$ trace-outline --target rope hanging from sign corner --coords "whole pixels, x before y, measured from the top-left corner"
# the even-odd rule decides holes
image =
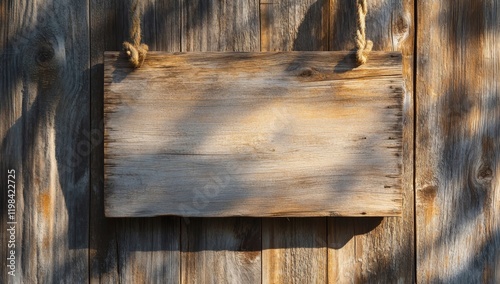
[[[129,59],[129,60],[133,67],[138,68],[142,65],[146,57],[148,50],[148,46],[141,42],[141,20],[143,12],[143,6],[141,0],[133,0],[132,6],[129,13],[130,21],[131,24],[129,32],[130,32],[130,42],[123,42],[123,48]]]
[[[357,0],[357,24],[358,28],[357,28],[355,40],[356,44],[356,59],[359,66],[367,62],[368,55],[372,49],[373,45],[372,41],[366,39],[366,16],[368,11],[367,2],[366,0]]]
[[[130,42],[124,41],[123,46],[124,50],[129,58],[129,60],[133,67],[137,68],[141,66],[145,59],[148,51],[148,46],[141,42],[141,19],[143,12],[143,7],[140,0],[133,0],[132,6],[130,10],[130,20],[131,24],[130,31]],[[368,11],[367,0],[357,0],[357,28],[355,40],[356,44],[356,58],[358,65],[366,64],[368,57],[368,55],[372,49],[373,45],[372,41],[366,39],[366,16]]]

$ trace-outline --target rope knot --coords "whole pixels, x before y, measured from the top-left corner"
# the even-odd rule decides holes
[[[136,68],[140,67],[143,63],[146,57],[146,55],[148,51],[148,46],[145,44],[139,44],[138,46],[134,46],[134,45],[128,42],[124,42],[123,44],[123,48],[125,52],[128,57],[131,64]]]
[[[130,32],[130,37],[132,42],[125,41],[123,44],[123,48],[126,54],[129,58],[130,63],[136,68],[140,67],[143,63],[146,57],[148,50],[148,46],[141,42],[141,19],[143,11],[142,6],[139,5],[140,0],[135,0],[132,5],[130,12],[131,23]]]
[[[367,62],[368,55],[372,49],[373,45],[372,41],[366,39],[366,15],[368,11],[367,7],[366,0],[358,0],[357,8],[358,8],[357,14],[358,16],[357,21],[358,27],[355,38],[357,51],[356,54],[356,59],[359,66]]]

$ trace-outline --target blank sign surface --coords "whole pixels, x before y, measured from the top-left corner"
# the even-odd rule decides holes
[[[109,217],[135,217],[171,215],[210,217],[221,216],[398,216],[402,210],[401,169],[403,79],[400,53],[373,52],[367,64],[357,68],[350,52],[217,53],[171,53],[151,52],[141,68],[133,70],[119,52],[106,52],[105,57],[104,109],[105,125],[105,212]]]

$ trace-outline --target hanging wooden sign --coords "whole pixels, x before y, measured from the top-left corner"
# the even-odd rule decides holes
[[[402,200],[401,174],[403,81],[402,76],[401,54],[396,52],[372,52],[367,63],[357,68],[351,52],[216,53],[174,53],[150,52],[141,68],[133,69],[127,60],[117,52],[106,52],[105,57],[104,115],[105,119],[105,213],[111,217],[135,217],[169,215],[209,217],[224,216],[396,216],[401,214]]]

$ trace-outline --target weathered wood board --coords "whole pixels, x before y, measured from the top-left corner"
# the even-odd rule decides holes
[[[426,1],[418,1],[417,60],[417,98],[416,173],[417,279],[419,283],[500,283],[500,86],[499,82],[500,62],[500,6],[498,1],[491,0],[469,1]]]
[[[172,215],[193,216],[377,216],[401,214],[401,120],[403,84],[400,53],[373,53],[370,63],[356,69],[350,52],[226,53],[151,53],[142,68],[133,71],[126,60],[116,52],[105,53],[105,92],[104,105],[105,127],[105,208],[108,217]]]
[[[90,0],[90,21],[91,31],[90,35],[91,71],[91,132],[100,134],[93,134],[91,161],[90,239],[89,254],[90,283],[164,283],[162,282],[175,283],[180,281],[180,217],[138,218],[105,218],[104,213],[104,187],[103,168],[104,146],[102,133],[103,127],[103,110],[104,50],[117,50],[121,48],[123,41],[128,39],[129,30],[128,17],[133,0]],[[158,49],[171,52],[180,51],[180,0],[163,1],[149,0],[145,4],[145,15],[143,23],[143,38],[152,51]],[[156,13],[163,17],[155,17]]]
[[[180,283],[261,283],[262,268],[261,257],[261,220],[257,218],[237,217],[239,218],[181,218],[181,278]],[[259,23],[259,0],[237,1],[229,0],[207,1],[190,1],[182,0],[181,52],[231,51],[250,52],[260,50]]]
[[[89,208],[89,196],[90,144],[88,140],[90,116],[89,75],[89,50],[88,1],[64,0],[38,0],[22,2],[1,1],[0,6],[0,98],[0,209],[0,283],[88,283]],[[15,201],[15,215],[7,215],[7,205]],[[7,191],[7,184],[15,185],[15,194]],[[13,234],[8,233],[10,228],[14,229]],[[15,263],[8,259],[13,256]]]
[[[323,218],[263,218],[262,223],[262,283],[325,283],[329,277],[326,268],[329,262],[328,255],[325,249],[327,245],[327,217]],[[261,51],[329,51],[329,0],[294,0],[290,1],[272,0],[265,0],[260,3],[261,43]]]
[[[374,42],[374,50],[392,51],[397,50],[403,53],[403,70],[405,85],[405,91],[403,113],[403,173],[402,177],[403,193],[403,211],[401,217],[371,218],[328,218],[328,283],[416,283],[414,269],[415,265],[414,228],[414,192],[413,188],[414,176],[413,172],[414,150],[414,77],[413,66],[416,59],[414,55],[414,30],[417,24],[414,20],[414,1],[382,0],[369,0],[366,27],[367,37]],[[356,1],[332,0],[330,4],[331,18],[330,25],[330,36],[331,40],[330,49],[335,50],[351,50],[356,45],[351,36],[356,33],[356,19],[351,16],[356,12]]]

